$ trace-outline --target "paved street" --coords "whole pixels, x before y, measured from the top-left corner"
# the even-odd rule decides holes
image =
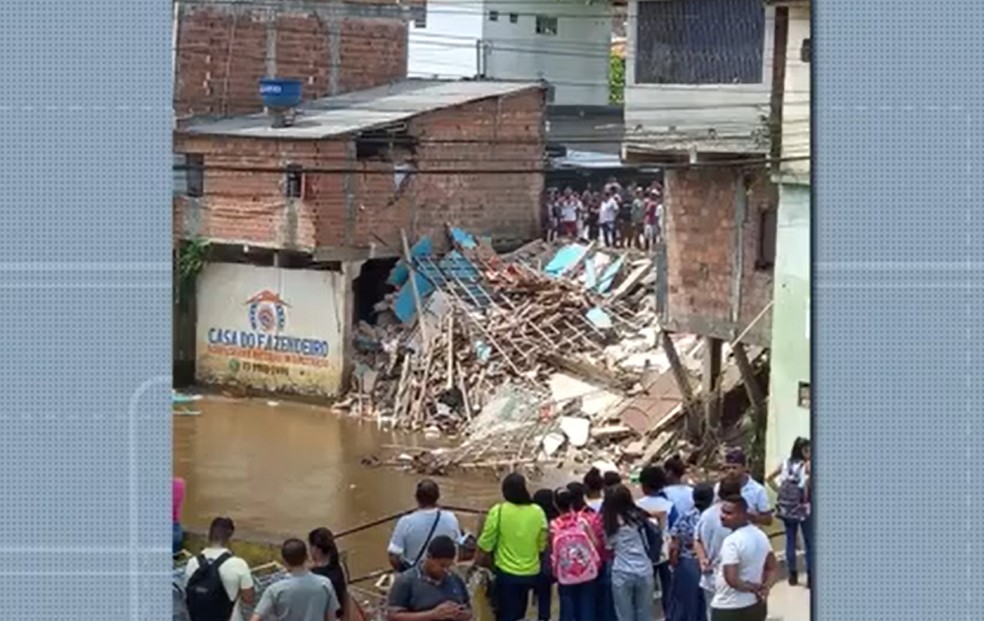
[[[802,586],[793,587],[784,582],[776,585],[769,596],[769,621],[810,621],[810,591]]]

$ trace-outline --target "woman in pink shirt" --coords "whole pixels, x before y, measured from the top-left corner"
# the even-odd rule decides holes
[[[183,542],[184,533],[181,524],[181,516],[185,495],[186,484],[183,478],[177,477],[173,477],[172,482],[172,545],[173,553],[176,554],[181,551]]]

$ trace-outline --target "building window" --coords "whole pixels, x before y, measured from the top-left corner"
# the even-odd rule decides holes
[[[413,28],[427,28],[427,3],[425,2],[423,6],[410,7],[410,19],[413,20]]]
[[[810,409],[811,407],[811,387],[810,383],[804,382],[800,382],[798,385],[798,406],[803,408]]]
[[[554,36],[558,34],[558,18],[549,16],[537,15],[535,23],[536,33],[538,34]]]
[[[490,10],[489,13],[489,21],[496,22],[498,21],[499,16],[499,12],[495,10]]]
[[[517,13],[510,13],[509,16],[509,20],[511,24],[514,24],[518,23],[518,17],[519,17]]]
[[[185,154],[185,164],[186,196],[197,198],[204,196],[204,156],[201,154]]]
[[[758,256],[756,262],[756,269],[761,270],[768,270],[774,267],[776,251],[777,219],[777,208],[764,208],[759,213],[759,231]]]
[[[661,0],[638,2],[635,82],[641,84],[760,84],[763,80],[763,56],[765,36],[765,8],[760,0]]]
[[[303,197],[303,171],[301,165],[292,164],[287,166],[285,177],[285,197],[292,198],[298,199]]]
[[[811,63],[812,55],[812,47],[810,38],[805,38],[802,42],[800,53],[801,61],[807,64]]]

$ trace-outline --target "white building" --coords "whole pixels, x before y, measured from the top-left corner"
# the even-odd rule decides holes
[[[584,106],[604,106],[609,100],[608,76],[612,26],[611,5],[608,1],[562,0],[427,0],[424,18],[409,23],[408,73],[410,77],[433,78],[469,78],[478,76],[499,80],[544,80],[551,85],[550,104]]]

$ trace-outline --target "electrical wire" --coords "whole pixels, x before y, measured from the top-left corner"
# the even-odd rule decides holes
[[[209,7],[220,6],[243,7],[270,9],[297,10],[330,9],[334,3],[329,0],[320,2],[309,0],[286,3],[275,0],[173,0],[172,4]],[[470,8],[467,2],[462,2],[463,6],[450,9],[428,6],[424,3],[419,7],[414,6],[413,1],[406,4],[399,2],[360,2],[354,3],[364,7],[378,7],[385,11],[404,11],[408,18],[415,8],[424,8],[427,15],[487,15],[488,11],[483,8],[480,2],[472,2]],[[511,13],[523,17],[538,17],[599,20],[606,19],[618,19],[619,15],[610,10],[604,10],[594,13],[553,13],[522,11],[514,11],[498,12],[501,17]],[[529,2],[518,0],[498,0],[496,4],[502,6],[513,4],[517,6],[524,5],[529,6]],[[384,14],[379,17],[389,17]],[[366,15],[366,19],[373,17]]]
[[[627,171],[657,168],[668,170],[699,168],[758,168],[785,162],[800,161],[810,161],[810,155],[780,158],[738,158],[727,160],[708,160],[682,163],[676,162],[637,164],[622,164],[620,168]],[[473,166],[462,168],[434,168],[416,169],[406,172],[411,176],[424,174],[443,175],[473,175],[528,174],[535,175],[555,172],[556,169],[535,166],[510,168],[480,168]],[[200,165],[174,164],[172,170],[218,171],[225,172],[264,173],[283,175],[285,171],[284,167],[266,166],[250,166],[223,164],[208,164]],[[354,166],[331,168],[315,166],[301,168],[304,174],[381,174],[393,177],[395,171],[391,168],[381,169],[361,169]]]

